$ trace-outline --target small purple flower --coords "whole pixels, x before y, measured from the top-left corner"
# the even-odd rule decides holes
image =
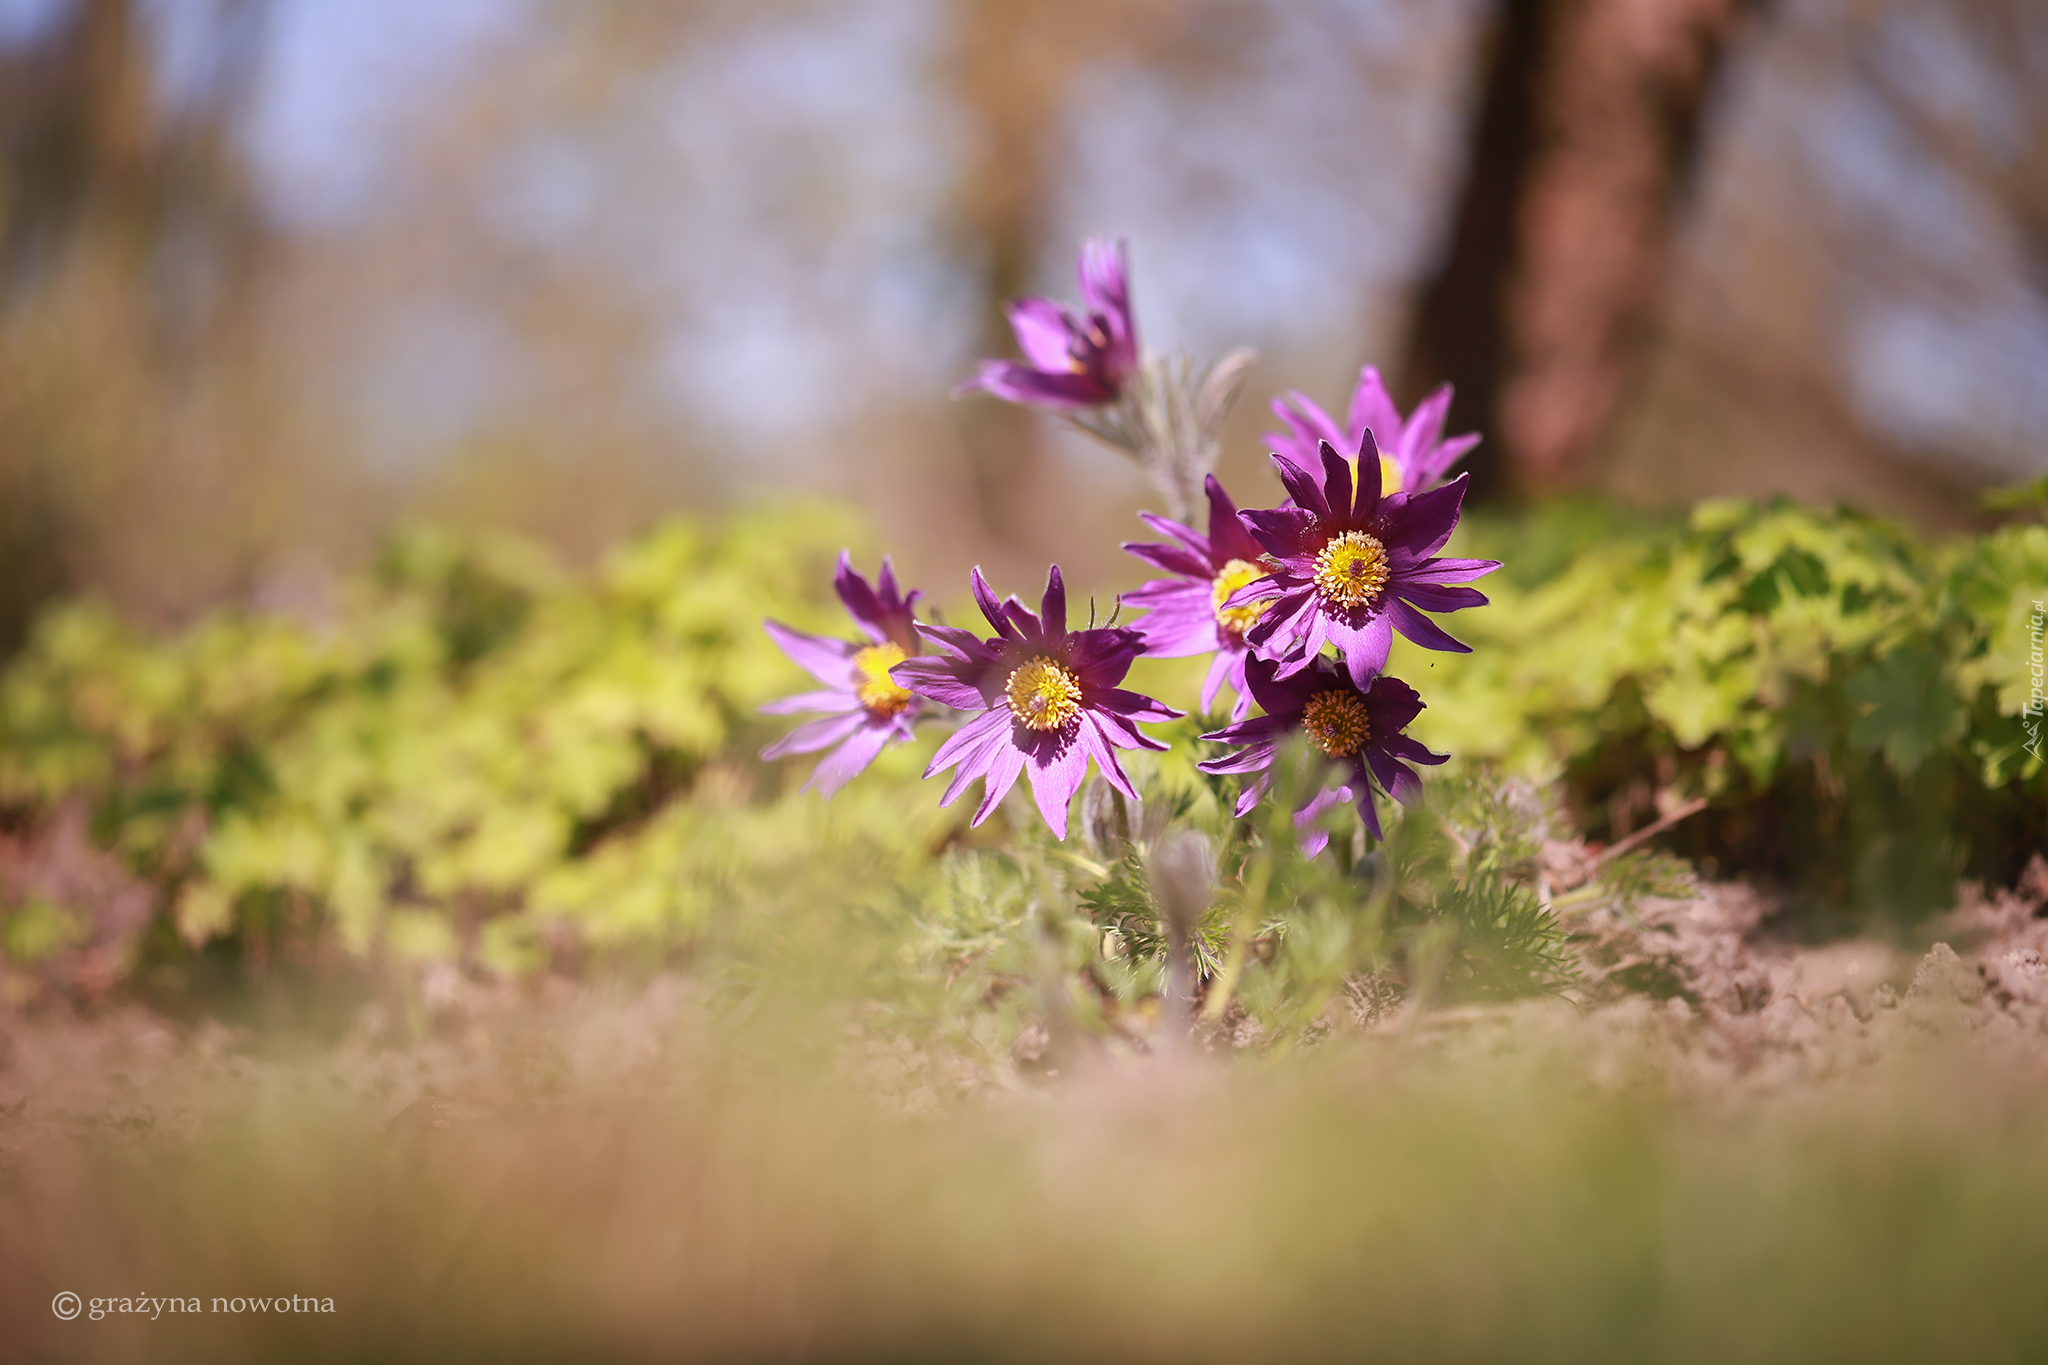
[[[956,395],[979,389],[1011,402],[1042,405],[1067,410],[1097,407],[1115,402],[1139,366],[1138,340],[1129,300],[1125,241],[1120,237],[1111,242],[1084,240],[1078,264],[1079,287],[1086,309],[1079,314],[1044,298],[1029,297],[1011,301],[1006,311],[1027,363],[985,360],[978,374],[955,388]]]
[[[823,712],[825,717],[805,723],[761,751],[763,760],[839,746],[820,762],[804,786],[827,798],[866,768],[888,743],[906,741],[924,710],[890,672],[892,667],[919,652],[914,612],[921,592],[900,593],[890,560],[885,557],[874,587],[856,571],[843,551],[835,575],[835,591],[868,638],[867,643],[810,635],[769,619],[763,624],[767,632],[792,660],[813,674],[826,688],[774,701],[760,708],[764,714]]]
[[[1433,557],[1456,528],[1467,476],[1430,492],[1383,494],[1369,478],[1354,488],[1353,467],[1325,441],[1320,445],[1321,479],[1276,456],[1273,461],[1296,506],[1241,514],[1242,520],[1273,563],[1271,574],[1225,601],[1230,609],[1267,601],[1267,611],[1246,634],[1255,652],[1279,660],[1281,677],[1309,668],[1327,641],[1336,647],[1360,688],[1385,666],[1395,629],[1425,649],[1470,652],[1421,613],[1484,605],[1488,599],[1474,589],[1456,586],[1498,569],[1498,562]],[[1368,430],[1361,443],[1358,467],[1373,468],[1377,449]]]
[[[1146,645],[1137,630],[1108,628],[1068,631],[1065,588],[1058,567],[1052,567],[1038,617],[1013,597],[1000,603],[978,568],[971,575],[976,600],[998,637],[984,641],[965,629],[919,624],[919,630],[940,654],[896,665],[893,677],[915,692],[945,706],[984,713],[967,722],[937,752],[925,776],[958,766],[941,804],[950,805],[976,776],[984,779],[984,793],[973,823],[979,825],[1027,769],[1038,808],[1057,838],[1066,838],[1069,802],[1082,783],[1091,756],[1111,786],[1134,800],[1138,797],[1114,755],[1114,748],[1165,750],[1168,746],[1139,732],[1135,720],[1173,720],[1184,714],[1117,686]]]
[[[1450,467],[1480,441],[1476,433],[1445,440],[1442,433],[1452,396],[1451,385],[1442,385],[1419,403],[1410,418],[1403,420],[1375,366],[1363,367],[1343,429],[1305,394],[1292,390],[1273,402],[1272,409],[1288,428],[1286,433],[1268,433],[1264,438],[1281,457],[1313,476],[1320,468],[1318,445],[1325,440],[1340,451],[1358,450],[1367,431],[1373,433],[1379,453],[1382,493],[1427,491],[1442,483]]]
[[[1122,597],[1123,604],[1149,612],[1135,627],[1147,640],[1147,653],[1163,657],[1184,657],[1215,650],[1200,698],[1205,713],[1212,707],[1221,685],[1227,681],[1237,693],[1231,719],[1243,720],[1251,705],[1245,683],[1246,633],[1265,611],[1264,603],[1226,608],[1225,602],[1268,571],[1261,550],[1239,519],[1238,510],[1213,474],[1205,484],[1210,509],[1209,534],[1205,537],[1177,522],[1148,512],[1139,515],[1149,525],[1176,543],[1124,543],[1125,551],[1180,577],[1150,581]]]
[[[1273,661],[1255,658],[1246,665],[1249,689],[1268,714],[1203,735],[1204,740],[1244,746],[1239,752],[1198,764],[1211,774],[1260,774],[1241,792],[1235,813],[1241,817],[1258,804],[1271,783],[1270,769],[1280,744],[1290,735],[1302,732],[1339,770],[1343,785],[1322,788],[1293,818],[1305,853],[1313,858],[1329,840],[1327,832],[1310,826],[1323,812],[1339,802],[1354,801],[1364,825],[1375,839],[1383,837],[1373,795],[1374,780],[1391,797],[1411,807],[1421,794],[1420,778],[1406,763],[1441,764],[1448,759],[1402,733],[1424,707],[1416,691],[1398,679],[1379,675],[1364,689],[1330,659],[1317,658],[1307,670],[1282,678]]]

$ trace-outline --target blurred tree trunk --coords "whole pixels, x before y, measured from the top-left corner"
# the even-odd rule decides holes
[[[1706,105],[1733,25],[1750,0],[1501,0],[1483,61],[1480,99],[1447,255],[1418,293],[1400,389],[1409,402],[1444,380],[1457,385],[1450,429],[1478,429],[1487,438],[1466,464],[1481,495],[1530,494],[1581,484],[1619,398],[1638,366],[1683,203],[1696,167]]]
[[[968,158],[958,192],[958,256],[979,263],[985,305],[977,338],[977,356],[1008,357],[1016,348],[1001,305],[1028,290],[1048,222],[1052,175],[1073,57],[1060,16],[1036,0],[962,0],[953,7],[953,51],[946,65],[967,124]],[[1036,479],[1040,455],[1031,413],[1014,405],[978,397],[959,405],[959,424],[979,519],[999,539],[1013,535],[1019,497]]]
[[[260,0],[240,0],[217,11],[210,81],[173,107],[153,86],[154,67],[139,0],[74,0],[40,41],[0,56],[0,657],[18,644],[38,605],[51,596],[94,583],[107,554],[122,554],[135,529],[162,518],[166,490],[190,497],[173,452],[172,419],[202,357],[212,355],[245,303],[263,231],[229,145],[229,120],[249,72]],[[161,565],[133,564],[131,577],[171,580]]]

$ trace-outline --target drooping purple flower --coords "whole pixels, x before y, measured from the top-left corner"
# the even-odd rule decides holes
[[[1271,573],[1225,601],[1230,609],[1266,602],[1267,610],[1246,634],[1254,651],[1278,661],[1282,677],[1308,668],[1327,642],[1334,645],[1360,688],[1385,666],[1395,629],[1423,648],[1469,653],[1469,648],[1442,631],[1423,611],[1446,612],[1487,603],[1484,594],[1460,585],[1499,568],[1498,562],[1434,557],[1457,525],[1467,476],[1430,492],[1383,494],[1369,478],[1354,487],[1352,466],[1325,441],[1320,446],[1321,476],[1312,475],[1276,455],[1273,461],[1296,506],[1239,514],[1272,563]],[[1359,468],[1374,468],[1376,449],[1369,430],[1360,443]]]
[[[972,576],[974,596],[997,637],[984,641],[968,630],[919,623],[920,632],[939,653],[897,665],[893,677],[913,692],[946,706],[979,713],[939,748],[925,776],[958,767],[941,803],[949,806],[977,776],[985,786],[973,823],[979,825],[1026,771],[1039,809],[1057,838],[1066,838],[1069,802],[1082,783],[1091,756],[1112,787],[1135,800],[1137,795],[1114,755],[1114,749],[1167,749],[1135,728],[1138,720],[1172,720],[1184,714],[1119,686],[1133,660],[1145,651],[1144,637],[1127,627],[1068,631],[1066,596],[1060,570],[1053,566],[1037,617],[1013,597],[1000,603],[977,567]]]
[[[1272,408],[1288,429],[1283,433],[1269,433],[1264,437],[1273,451],[1311,475],[1320,471],[1318,443],[1327,442],[1340,451],[1358,450],[1367,431],[1373,434],[1379,454],[1382,493],[1423,493],[1441,484],[1452,465],[1480,441],[1476,433],[1445,439],[1442,432],[1453,394],[1450,384],[1442,385],[1421,401],[1409,418],[1403,419],[1375,366],[1362,368],[1343,428],[1306,395],[1293,389],[1273,401]]]
[[[1397,678],[1378,676],[1362,689],[1344,668],[1324,657],[1290,677],[1282,677],[1275,662],[1254,657],[1246,667],[1249,689],[1267,714],[1201,736],[1204,740],[1243,746],[1238,752],[1199,763],[1201,770],[1214,774],[1259,774],[1241,793],[1235,812],[1241,817],[1259,803],[1271,783],[1271,767],[1281,742],[1300,732],[1336,767],[1340,785],[1325,786],[1293,816],[1304,852],[1313,858],[1327,844],[1328,833],[1312,825],[1322,813],[1339,802],[1353,801],[1366,828],[1376,839],[1383,836],[1373,794],[1374,783],[1403,805],[1413,805],[1422,790],[1419,777],[1407,763],[1440,764],[1448,759],[1402,733],[1424,707],[1415,690]]]
[[[761,757],[768,760],[839,746],[821,760],[804,786],[827,798],[866,768],[889,743],[906,741],[926,709],[891,675],[891,668],[921,651],[914,614],[921,592],[900,593],[890,560],[885,556],[874,586],[853,568],[850,557],[842,551],[834,581],[837,594],[867,637],[866,643],[806,634],[771,619],[763,623],[767,632],[792,660],[825,684],[824,689],[790,696],[761,707],[764,714],[825,713],[821,719],[808,721],[762,750]]]
[[[981,389],[1005,400],[1072,411],[1114,403],[1139,367],[1138,339],[1129,299],[1125,240],[1120,237],[1108,242],[1092,238],[1082,244],[1077,273],[1084,306],[1078,313],[1042,297],[1014,299],[1005,309],[1027,363],[985,360],[978,374],[956,387],[955,394]]]
[[[1266,609],[1263,603],[1228,608],[1223,603],[1268,571],[1259,561],[1263,551],[1246,530],[1231,499],[1212,474],[1205,483],[1210,511],[1207,537],[1179,523],[1151,513],[1139,514],[1148,525],[1171,538],[1173,543],[1125,543],[1122,549],[1178,577],[1150,581],[1122,598],[1123,604],[1148,611],[1135,627],[1147,640],[1147,653],[1163,657],[1185,657],[1214,650],[1215,655],[1203,685],[1200,704],[1207,713],[1225,681],[1237,692],[1231,719],[1243,720],[1252,703],[1245,684],[1246,633]]]

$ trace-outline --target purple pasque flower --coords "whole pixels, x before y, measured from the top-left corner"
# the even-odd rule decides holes
[[[1264,438],[1277,454],[1311,475],[1319,471],[1318,443],[1326,441],[1341,452],[1358,449],[1366,432],[1372,432],[1378,449],[1382,493],[1426,491],[1441,484],[1450,467],[1481,440],[1476,432],[1445,440],[1443,429],[1452,397],[1452,387],[1445,383],[1425,398],[1404,421],[1375,366],[1362,368],[1343,429],[1306,395],[1293,389],[1272,402],[1272,409],[1289,429],[1284,433],[1268,433]]]
[[[1139,367],[1138,339],[1130,305],[1125,240],[1119,237],[1109,242],[1091,238],[1082,244],[1077,272],[1084,309],[1076,312],[1045,298],[1029,297],[1013,300],[1005,310],[1028,363],[985,360],[978,374],[955,388],[956,396],[979,388],[1008,401],[1072,410],[1113,404]]]
[[[1231,609],[1266,601],[1267,609],[1245,636],[1255,652],[1277,660],[1283,677],[1310,667],[1326,642],[1334,645],[1360,688],[1386,665],[1394,629],[1424,648],[1470,652],[1422,613],[1484,605],[1488,599],[1475,589],[1455,586],[1498,569],[1498,562],[1434,557],[1457,525],[1467,476],[1429,492],[1385,494],[1369,478],[1354,486],[1353,466],[1324,441],[1320,446],[1320,478],[1275,455],[1274,463],[1296,506],[1239,514],[1270,562],[1271,573],[1225,601]],[[1376,449],[1370,430],[1362,438],[1358,468],[1374,468]]]
[[[1184,714],[1119,686],[1133,660],[1145,651],[1145,640],[1136,630],[1115,628],[1067,630],[1066,595],[1060,570],[1052,567],[1038,616],[1034,616],[1014,596],[1000,603],[978,568],[971,575],[975,598],[997,637],[984,641],[968,630],[920,623],[918,629],[939,653],[897,665],[893,677],[913,691],[942,705],[979,713],[940,747],[924,776],[958,766],[941,804],[950,805],[976,776],[984,780],[983,798],[972,823],[979,826],[1022,773],[1028,772],[1039,810],[1057,838],[1066,838],[1069,802],[1081,785],[1091,756],[1110,785],[1135,801],[1138,796],[1114,756],[1115,748],[1165,750],[1168,746],[1139,732],[1136,720],[1172,720]]]
[[[920,652],[914,613],[920,592],[900,593],[890,559],[885,557],[874,586],[853,568],[849,555],[842,551],[834,580],[835,591],[868,638],[866,643],[806,634],[773,620],[764,621],[766,631],[792,660],[825,684],[824,689],[791,696],[762,706],[763,714],[825,713],[821,719],[808,721],[760,752],[767,760],[839,746],[821,760],[804,786],[827,798],[864,769],[888,744],[911,739],[914,724],[925,712],[911,692],[896,681],[890,668]]]
[[[1272,764],[1282,741],[1299,732],[1337,768],[1341,785],[1323,787],[1293,818],[1305,853],[1313,858],[1327,844],[1328,833],[1312,825],[1323,812],[1339,802],[1354,801],[1364,825],[1375,839],[1383,837],[1373,794],[1374,783],[1400,803],[1412,806],[1422,792],[1419,777],[1407,763],[1440,764],[1448,760],[1402,732],[1425,707],[1412,686],[1382,674],[1361,689],[1346,670],[1327,658],[1317,657],[1307,669],[1283,678],[1275,662],[1254,657],[1245,666],[1250,690],[1267,714],[1201,736],[1203,740],[1243,746],[1238,752],[1198,764],[1211,774],[1259,774],[1241,793],[1235,812],[1240,817],[1256,806],[1270,785]]]
[[[1227,681],[1237,693],[1231,719],[1243,720],[1251,705],[1245,683],[1246,633],[1266,609],[1264,602],[1235,607],[1223,605],[1245,587],[1268,572],[1260,548],[1239,518],[1238,510],[1213,474],[1205,482],[1210,511],[1207,537],[1179,523],[1151,513],[1139,514],[1148,525],[1171,538],[1173,543],[1124,543],[1122,549],[1178,577],[1150,581],[1122,597],[1124,605],[1148,611],[1135,627],[1146,639],[1147,653],[1163,657],[1183,657],[1215,651],[1200,697],[1204,713],[1211,709],[1221,685]]]

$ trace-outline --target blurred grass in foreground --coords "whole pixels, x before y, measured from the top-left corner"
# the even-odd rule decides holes
[[[2048,1251],[2048,1108],[2037,1065],[1912,1030],[1885,1059],[1807,1088],[1694,1085],[1679,1015],[1639,1003],[1582,1016],[1555,1002],[1494,1009],[1268,1063],[1103,1065],[1044,1086],[950,1097],[913,1051],[829,1046],[830,1019],[762,1016],[729,1030],[673,992],[665,1009],[634,999],[510,1016],[488,1052],[351,1053],[268,1060],[157,1041],[126,1044],[131,1084],[100,1118],[33,1109],[9,1125],[0,1208],[0,1360],[1304,1360],[2038,1360],[2048,1348],[2038,1269]],[[93,1296],[314,1294],[335,1300],[334,1314],[54,1318],[48,1304],[60,1289]],[[469,1075],[442,1110],[417,1104],[386,1125],[406,1090],[452,1066]],[[63,1068],[65,1055],[24,1034],[22,1064]]]

